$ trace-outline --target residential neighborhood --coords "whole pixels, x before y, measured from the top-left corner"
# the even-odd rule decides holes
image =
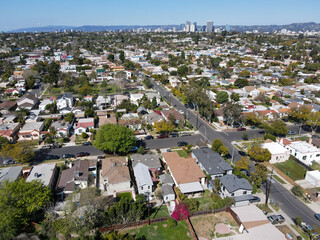
[[[320,239],[320,201],[320,50],[317,35],[306,32],[275,32],[271,33],[222,31],[190,31],[197,28],[196,23],[187,23],[181,30],[159,32],[146,30],[82,32],[0,33],[0,192],[4,197],[0,206],[10,206],[1,217],[11,214],[9,220],[0,224],[0,230],[5,234],[0,239],[19,239],[22,234],[27,239],[104,239],[155,239],[149,235],[138,238],[143,229],[154,226],[153,230],[165,228],[162,232],[181,231],[181,235],[174,239],[303,239]],[[12,232],[6,229],[12,225]],[[20,202],[16,207],[12,202]],[[21,204],[21,198],[27,199]],[[97,235],[104,238],[92,238]]]

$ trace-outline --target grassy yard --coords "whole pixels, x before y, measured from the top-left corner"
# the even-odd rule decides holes
[[[208,191],[210,190],[205,190],[205,192],[203,196],[199,198],[195,198],[199,203],[199,209],[202,210],[208,210],[211,206],[213,203],[210,192]]]
[[[295,161],[291,159],[281,163],[274,164],[278,169],[288,176],[294,181],[304,179],[307,169],[306,169]]]
[[[314,161],[311,167],[315,170],[319,170],[320,172],[320,164],[315,162]]]
[[[188,157],[188,153],[186,151],[182,150],[177,150],[178,153],[180,157],[188,158],[186,157]]]
[[[151,209],[150,219],[158,218],[163,217],[169,216],[169,213],[167,208],[164,204],[163,206],[154,208]]]
[[[307,234],[299,227],[295,225],[292,224],[291,226],[300,234],[301,237],[302,235],[303,239],[308,240],[309,238]]]
[[[186,221],[179,221],[176,227],[170,228],[167,227],[167,222],[151,224],[150,226],[146,225],[142,227],[124,231],[121,233],[128,233],[135,236],[136,239],[157,240],[184,240],[191,239],[191,235],[187,226]]]

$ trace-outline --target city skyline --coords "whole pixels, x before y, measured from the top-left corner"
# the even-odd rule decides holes
[[[30,2],[16,0],[14,1],[6,2],[2,4],[3,12],[0,17],[0,31],[7,31],[29,27],[40,27],[54,25],[72,26],[93,25],[160,25],[181,24],[188,20],[195,22],[199,25],[206,25],[208,20],[212,20],[215,25],[268,25],[273,24],[278,25],[305,22],[320,22],[320,17],[317,12],[320,6],[320,2],[315,0],[308,1],[309,5],[296,0],[284,0],[280,2],[274,0],[257,2],[252,0],[240,1],[231,0],[227,2],[217,2],[206,0],[196,3],[192,1],[174,1],[150,2],[143,0],[133,2],[125,0],[120,2],[111,2],[98,0],[93,2],[77,1],[73,0],[65,1],[58,0],[54,2],[45,2],[37,0]]]

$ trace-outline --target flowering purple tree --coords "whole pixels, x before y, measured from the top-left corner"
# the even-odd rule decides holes
[[[176,205],[175,209],[171,215],[171,217],[177,221],[184,219],[185,220],[189,217],[189,213],[187,204],[183,203],[180,203]]]

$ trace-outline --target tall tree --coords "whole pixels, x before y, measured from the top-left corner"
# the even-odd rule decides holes
[[[255,147],[252,147],[252,148],[248,150],[248,154],[251,159],[257,162],[262,162],[269,161],[271,158],[271,154],[268,149],[265,149],[259,146]]]
[[[217,91],[216,98],[216,102],[222,104],[220,103],[224,103],[227,102],[229,97],[227,92],[223,91],[219,91],[218,93]]]
[[[1,185],[0,192],[0,219],[1,217],[0,226],[0,230],[1,234],[0,239],[11,239],[17,235],[22,227],[29,225],[33,221],[39,221],[40,214],[46,206],[50,203],[52,199],[52,195],[50,189],[46,187],[39,181],[26,182],[23,178],[19,180],[14,182],[6,182]]]
[[[111,151],[111,152],[124,154],[129,152],[130,148],[136,145],[136,140],[134,134],[134,132],[130,129],[126,127],[117,125],[110,124],[106,124],[102,126],[101,126],[97,132],[96,136],[96,140],[94,142],[94,146],[99,149],[103,151]]]
[[[223,108],[224,117],[227,123],[227,125],[231,125],[232,126],[236,123],[241,123],[241,116],[242,108],[239,104],[230,102],[228,102]]]

